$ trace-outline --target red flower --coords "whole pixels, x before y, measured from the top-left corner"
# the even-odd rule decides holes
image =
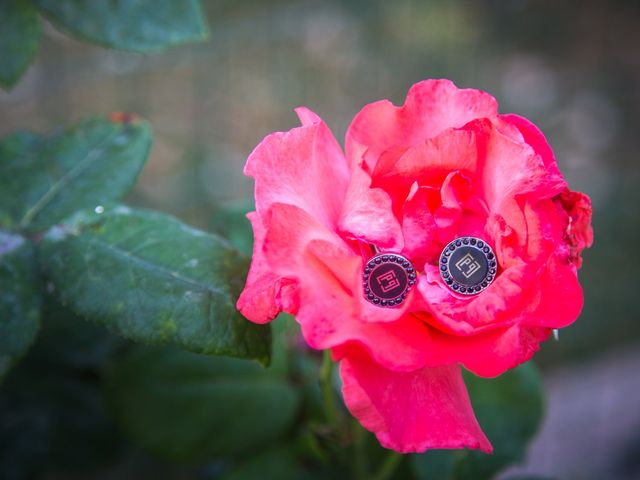
[[[249,214],[256,238],[251,269],[237,308],[252,322],[267,323],[283,310],[295,316],[310,347],[330,350],[340,366],[345,404],[362,425],[375,433],[383,446],[402,452],[419,452],[431,448],[492,448],[475,420],[462,379],[459,364],[481,376],[495,376],[530,359],[553,328],[565,327],[577,318],[582,307],[582,293],[577,277],[581,251],[592,243],[590,200],[584,194],[569,191],[543,134],[530,121],[514,115],[498,115],[496,99],[479,90],[459,89],[448,80],[429,80],[413,85],[402,108],[383,100],[366,106],[353,121],[346,134],[346,156],[322,120],[304,107],[297,110],[303,126],[267,136],[249,157],[244,173],[255,178],[256,211]],[[466,236],[479,237],[494,248],[497,263],[495,281],[476,295],[463,295],[450,289],[438,272],[440,253],[451,240]],[[410,259],[417,271],[417,285],[398,308],[381,308],[367,301],[362,292],[363,269],[371,243],[383,252],[397,252]]]

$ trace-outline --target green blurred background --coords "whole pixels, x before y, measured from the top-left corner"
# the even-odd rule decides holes
[[[517,472],[533,472],[561,478],[636,478],[640,473],[640,316],[636,279],[640,262],[640,162],[638,158],[640,123],[640,4],[636,1],[529,1],[525,0],[463,1],[228,1],[204,1],[212,34],[208,42],[176,48],[160,55],[144,55],[107,50],[78,42],[46,26],[37,59],[11,93],[0,91],[0,136],[25,127],[42,133],[98,112],[133,111],[150,120],[156,135],[151,157],[129,202],[170,212],[194,225],[219,231],[246,248],[248,224],[229,224],[230,215],[249,209],[253,183],[241,174],[246,156],[267,133],[296,126],[293,108],[304,104],[320,115],[341,140],[350,120],[364,104],[385,97],[400,105],[409,87],[420,79],[446,77],[461,87],[481,88],[495,95],[503,113],[514,112],[529,118],[544,131],[572,188],[588,193],[593,200],[595,244],[585,255],[581,278],[585,294],[585,310],[577,323],[561,332],[561,342],[547,342],[536,359],[543,368],[549,397],[546,422],[526,462]]]

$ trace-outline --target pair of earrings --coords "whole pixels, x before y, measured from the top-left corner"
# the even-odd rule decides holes
[[[464,295],[476,295],[488,287],[495,278],[497,270],[497,263],[495,255],[491,247],[484,241],[476,237],[465,236],[453,240],[443,249],[439,259],[439,267],[440,275],[445,285],[453,292]],[[363,272],[363,294],[368,301],[380,307],[396,307],[402,304],[416,281],[417,273],[415,268],[409,259],[397,253],[389,252],[380,253],[374,246],[375,255],[368,259]]]

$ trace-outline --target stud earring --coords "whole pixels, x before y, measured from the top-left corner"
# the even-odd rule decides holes
[[[494,252],[486,242],[476,237],[467,236],[453,240],[444,248],[440,256],[439,269],[441,277],[450,290],[463,295],[476,295],[485,289],[494,281],[497,270],[497,262]]]
[[[380,307],[396,307],[402,304],[416,280],[416,271],[411,262],[404,256],[391,252],[381,253],[374,247],[375,254],[367,260],[363,273],[363,292],[366,299],[370,302]]]

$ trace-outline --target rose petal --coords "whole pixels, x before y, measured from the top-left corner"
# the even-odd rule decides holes
[[[282,311],[286,311],[292,314],[296,314],[299,304],[297,279],[280,277],[272,272],[262,253],[265,231],[261,218],[256,212],[249,212],[247,216],[253,227],[254,237],[253,256],[246,284],[237,302],[236,307],[246,318],[256,323],[266,323],[272,320]]]
[[[438,269],[435,265],[427,265],[425,275],[418,277],[418,290],[429,307],[433,320],[439,329],[457,335],[470,335],[500,327],[509,326],[517,322],[520,317],[519,309],[526,299],[526,290],[533,280],[535,272],[522,263],[515,266],[510,267],[499,274],[491,285],[478,295],[474,296],[465,296],[453,293],[444,283],[440,277]]]
[[[302,263],[306,248],[311,241],[321,239],[332,243],[344,252],[350,251],[341,238],[299,207],[275,202],[266,213],[264,223],[258,212],[253,212],[248,215],[254,229],[254,248],[251,266],[245,287],[238,300],[237,307],[245,317],[257,323],[266,323],[273,319],[282,311],[294,314],[299,310],[299,286],[303,267]]]
[[[539,199],[550,198],[562,192],[566,187],[566,183],[560,174],[551,173],[544,163],[542,158],[528,145],[514,141],[494,128],[484,132],[488,134],[485,147],[484,160],[481,167],[482,196],[488,205],[491,212],[500,214],[509,222],[511,217],[503,210],[503,206],[517,197],[526,196],[530,199]]]
[[[437,135],[447,129],[460,127],[477,118],[497,116],[497,101],[488,93],[473,89],[458,89],[450,80],[441,80],[426,80],[413,85],[407,95],[405,102],[401,107],[397,107],[387,100],[379,101],[365,106],[356,116],[348,129],[345,142],[347,157],[352,165],[360,163],[362,158],[371,170],[383,151],[398,147],[408,148]]]
[[[432,260],[439,254],[440,246],[436,240],[436,235],[438,231],[433,215],[428,207],[429,197],[433,197],[433,189],[430,187],[418,187],[405,202],[403,206],[402,223],[402,230],[404,241],[404,249],[402,253],[412,260],[419,269],[427,262]]]
[[[468,235],[485,238],[485,228],[488,212],[488,208],[482,199],[478,198],[468,177],[458,171],[452,171],[445,179],[442,185],[440,193],[442,205],[434,212],[434,218],[438,227],[437,236],[440,250],[454,238]]]
[[[267,215],[267,227],[264,239],[263,252],[268,262],[271,271],[282,277],[290,276],[301,280],[305,280],[307,267],[305,260],[306,250],[311,241],[322,240],[332,245],[344,255],[355,255],[344,242],[341,237],[329,229],[306,211],[296,206],[278,203],[272,205]]]
[[[520,263],[521,259],[519,255],[527,239],[518,235],[516,230],[506,223],[503,217],[498,214],[491,214],[488,218],[485,227],[489,241],[493,242],[493,246],[497,261],[500,268],[506,269]],[[518,213],[510,216],[513,218],[518,216],[522,219],[518,223],[526,228],[526,223],[524,219],[524,214],[517,203],[512,204],[518,209]],[[527,230],[518,230],[522,232]]]
[[[392,210],[391,199],[386,192],[378,188],[371,188],[371,180],[367,173],[357,168],[352,175],[339,224],[340,231],[346,235],[368,243],[372,243],[381,249],[401,251],[403,246],[403,241],[401,227]]]
[[[410,148],[400,157],[383,156],[376,166],[372,176],[372,186],[383,188],[396,202],[404,200],[407,196],[411,185],[416,181],[422,186],[431,186],[439,188],[447,175],[453,171],[468,172],[475,172],[477,168],[478,150],[475,130],[448,130],[433,138],[425,140]]]
[[[563,209],[567,212],[570,220],[566,228],[564,238],[568,245],[570,250],[570,260],[580,269],[582,262],[581,254],[582,250],[591,246],[593,242],[593,231],[591,223],[592,215],[591,201],[589,197],[580,192],[576,192],[566,189],[557,197],[557,201],[561,204]]]
[[[433,365],[460,363],[469,370],[482,377],[495,377],[516,366],[529,360],[539,348],[540,342],[548,338],[550,330],[546,328],[532,327],[522,327],[518,324],[510,327],[499,328],[468,336],[457,336],[442,332],[436,329],[432,330],[432,343],[428,364]]]
[[[543,133],[530,121],[520,116],[513,114],[507,114],[503,115],[498,115],[500,119],[517,128],[522,135],[524,142],[533,148],[536,153],[541,157],[550,174],[561,176],[554,154]]]
[[[531,287],[532,297],[528,304],[529,308],[522,315],[522,323],[526,325],[553,328],[563,328],[573,323],[578,317],[583,307],[583,293],[577,277],[577,267],[567,262],[565,258],[555,254],[548,262],[545,268],[537,278],[535,284]]]
[[[293,315],[297,313],[299,305],[298,286],[297,281],[293,279],[282,278],[268,273],[264,275],[251,278],[247,281],[247,285],[239,297],[236,307],[248,320],[260,324],[267,323],[276,318],[280,312],[284,311]]]
[[[310,347],[318,349],[338,348],[353,345],[358,345],[365,349],[377,362],[393,371],[412,371],[427,364],[427,352],[430,341],[428,327],[410,315],[391,322],[361,322],[350,312],[346,312],[338,306],[344,304],[344,299],[337,296],[330,296],[324,304],[302,302],[296,320],[300,323],[303,335]]]
[[[281,203],[299,206],[330,228],[335,226],[343,204],[349,176],[347,163],[337,142],[325,124],[314,114],[306,109],[302,108],[297,110],[303,125],[286,132],[277,132],[266,137],[254,150],[249,157],[245,169],[245,174],[255,178],[255,189],[256,209],[260,215],[265,215],[273,203]]]
[[[428,449],[445,448],[471,448],[491,453],[492,447],[480,428],[474,415],[459,367],[454,365],[425,368],[416,371],[399,373],[388,370],[379,365],[363,352],[354,349],[340,362],[340,372],[343,383],[342,391],[346,406],[365,428],[373,432],[383,446],[403,453],[422,452]]]

